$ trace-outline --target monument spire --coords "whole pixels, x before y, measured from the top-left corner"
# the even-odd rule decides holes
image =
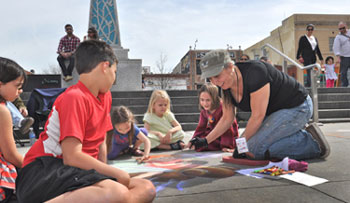
[[[117,9],[116,0],[90,0],[90,4],[89,27],[95,27],[97,31],[100,38],[109,44],[113,47],[121,47],[120,35],[119,28],[119,22],[117,13]]]

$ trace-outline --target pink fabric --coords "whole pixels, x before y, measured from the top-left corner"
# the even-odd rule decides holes
[[[289,170],[293,170],[301,172],[305,172],[308,168],[308,163],[304,161],[298,161],[293,159],[289,159],[288,162],[288,164]]]
[[[326,82],[326,86],[327,88],[331,88],[335,86],[334,85],[335,80],[333,79],[327,79]]]

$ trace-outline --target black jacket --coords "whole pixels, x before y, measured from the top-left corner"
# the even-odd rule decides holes
[[[317,44],[314,51],[313,49],[312,51],[312,47],[310,43],[305,35],[302,35],[299,40],[299,44],[297,53],[296,58],[299,59],[301,55],[304,60],[304,63],[302,64],[307,65],[312,64],[316,62],[316,54],[317,54],[319,59],[322,60],[323,60],[323,58],[318,45],[318,41],[316,37],[315,38]]]

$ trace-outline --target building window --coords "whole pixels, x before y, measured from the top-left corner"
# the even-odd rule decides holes
[[[335,37],[329,37],[329,51],[332,52],[333,52],[333,46]]]
[[[229,52],[231,59],[234,59],[235,57],[235,53],[233,52]]]
[[[201,75],[200,62],[200,60],[196,60],[196,73],[197,75]]]

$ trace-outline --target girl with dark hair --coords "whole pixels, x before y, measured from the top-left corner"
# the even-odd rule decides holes
[[[324,66],[325,70],[326,82],[326,87],[329,88],[335,87],[334,86],[334,81],[338,79],[337,75],[334,70],[335,66],[334,62],[334,58],[332,56],[328,56],[326,59],[326,64]]]
[[[19,95],[22,91],[22,86],[26,80],[26,75],[22,67],[12,60],[0,57],[0,171],[1,175],[0,180],[0,202],[9,199],[13,193],[15,186],[15,181],[17,174],[16,168],[22,168],[23,157],[16,149],[15,142],[13,136],[13,131],[11,114],[9,110],[6,106],[6,101],[14,101]]]
[[[128,108],[124,106],[120,106],[113,108],[111,114],[111,118],[114,128],[112,139],[110,139],[107,144],[109,147],[108,159],[115,159],[118,155],[125,154],[130,154],[136,156],[143,156],[138,160],[141,162],[148,159],[150,151],[150,145],[151,147],[150,140],[145,136],[148,134],[146,129],[142,128],[139,129],[134,122],[134,116]],[[140,151],[139,146],[144,143],[144,152]]]

